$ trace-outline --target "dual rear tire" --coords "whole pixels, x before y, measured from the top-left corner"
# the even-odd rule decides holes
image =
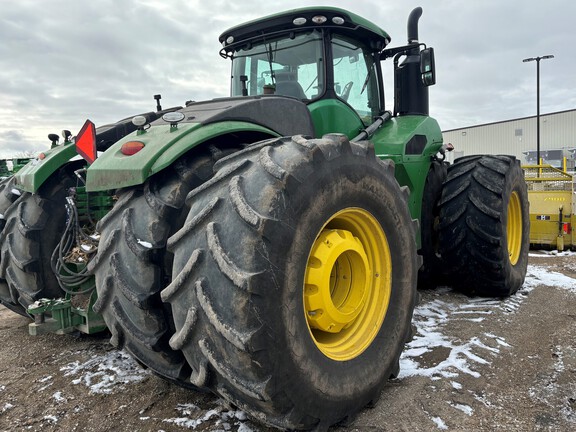
[[[459,158],[448,170],[448,175],[444,184],[440,201],[439,248],[450,285],[466,293],[487,296],[505,297],[514,294],[523,284],[527,272],[529,241],[529,206],[527,188],[519,161],[511,156],[494,156],[484,155]]]
[[[190,382],[199,387],[209,389],[271,426],[293,429],[325,428],[353,414],[377,397],[388,379],[398,372],[400,354],[412,328],[410,324],[416,299],[417,260],[414,226],[408,210],[407,193],[395,180],[392,162],[378,160],[370,143],[351,143],[342,136],[330,136],[317,141],[296,137],[262,142],[216,163],[215,177],[188,195],[190,210],[184,226],[167,241],[174,254],[173,281],[160,295],[172,307],[176,331],[170,342],[172,348],[182,350],[193,370]]]
[[[0,234],[0,301],[7,307],[20,315],[27,316],[27,308],[37,300],[44,298],[57,298],[65,296],[51,268],[51,257],[64,232],[66,221],[66,210],[65,205],[68,189],[76,184],[73,172],[75,164],[69,164],[60,169],[34,194],[19,192],[15,189],[11,177],[1,191],[0,205],[4,207],[9,204],[3,214],[4,220],[3,228]]]

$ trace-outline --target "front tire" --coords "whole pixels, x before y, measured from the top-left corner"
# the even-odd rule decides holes
[[[515,293],[523,284],[527,270],[529,243],[529,209],[527,189],[520,163],[513,156],[499,156],[485,155],[460,158],[449,168],[440,203],[440,250],[443,260],[447,265],[449,281],[454,287],[467,293],[488,296],[504,297]]]
[[[393,162],[376,159],[371,143],[351,143],[343,136],[330,136],[319,141],[297,137],[264,141],[218,162],[214,178],[189,194],[190,212],[184,227],[168,240],[174,254],[173,281],[162,293],[162,298],[171,304],[177,331],[170,342],[173,349],[182,349],[193,369],[192,384],[209,389],[271,426],[293,429],[325,428],[353,414],[377,397],[390,376],[398,373],[400,352],[411,331],[410,323],[416,299],[417,259],[414,228],[408,209],[406,188],[400,188],[394,177]]]

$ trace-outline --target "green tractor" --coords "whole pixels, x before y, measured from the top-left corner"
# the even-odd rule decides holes
[[[468,292],[499,296],[511,295],[522,285],[526,272],[529,235],[526,187],[519,162],[510,156],[472,156],[447,166],[440,127],[429,115],[428,87],[435,83],[434,52],[418,40],[419,7],[409,15],[407,45],[389,48],[390,35],[370,21],[336,7],[315,7],[287,11],[232,28],[220,35],[222,57],[232,60],[231,97],[187,104],[184,108],[169,110],[154,121],[145,115],[133,118],[134,132],[116,135],[112,145],[100,146],[102,133],[88,120],[72,144],[56,145],[15,175],[14,186],[23,193],[7,207],[1,235],[0,300],[10,308],[33,315],[36,327],[60,331],[90,328],[89,319],[74,321],[83,311],[101,315],[112,336],[111,341],[160,376],[185,386],[212,391],[266,424],[285,429],[324,429],[354,414],[377,397],[389,378],[398,374],[401,351],[411,336],[411,321],[418,288],[445,282]],[[394,111],[386,110],[381,67],[387,58],[394,62]],[[85,160],[71,160],[77,151]]]
[[[8,160],[4,159],[0,159],[0,178],[2,178],[10,176],[12,173],[8,166]]]
[[[0,179],[3,179],[4,177],[8,177],[17,172],[29,162],[30,162],[31,158],[26,157],[26,158],[2,159],[0,159]],[[7,165],[10,160],[11,168]]]

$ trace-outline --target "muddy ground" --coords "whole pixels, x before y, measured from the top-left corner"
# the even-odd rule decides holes
[[[506,300],[470,298],[445,288],[422,293],[422,300],[415,313],[416,336],[403,354],[400,378],[391,381],[376,406],[367,408],[348,424],[335,426],[331,431],[426,431],[443,430],[466,431],[576,431],[576,253],[557,255],[531,253],[528,280],[518,294]],[[185,431],[269,431],[212,395],[191,392],[164,381],[141,369],[126,354],[113,350],[104,336],[66,335],[28,336],[28,320],[0,307],[0,431]]]

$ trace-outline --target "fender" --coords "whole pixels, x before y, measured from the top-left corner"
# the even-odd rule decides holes
[[[119,140],[97,159],[87,170],[86,187],[88,192],[110,190],[141,184],[145,182],[148,177],[159,172],[173,163],[186,152],[211,139],[231,134],[246,132],[258,137],[256,141],[268,138],[281,136],[276,132],[263,126],[241,121],[224,121],[210,124],[192,123],[182,123],[175,127],[163,124],[159,125],[153,125],[147,130],[135,132]],[[126,155],[121,152],[122,145],[131,141],[138,141],[144,144],[144,148],[132,155]]]
[[[58,169],[71,160],[82,159],[77,153],[76,148],[73,141],[65,141],[62,145],[58,145],[40,154],[37,158],[33,159],[15,175],[15,183],[18,188],[26,192],[35,193],[46,180]],[[104,151],[119,139],[136,130],[136,126],[132,122],[133,117],[129,117],[114,123],[101,126],[96,129],[96,145],[98,151]],[[174,107],[162,111],[139,114],[144,117],[149,121],[154,121],[164,113],[174,111],[182,107]]]
[[[45,181],[58,169],[76,156],[81,159],[77,154],[75,146],[72,142],[66,142],[65,144],[55,147],[40,154],[37,158],[33,159],[14,175],[15,185],[18,189],[32,193],[36,192]]]
[[[228,134],[230,142],[252,143],[268,138],[298,134],[314,136],[314,126],[308,107],[298,99],[270,95],[266,96],[223,98],[191,103],[179,111],[185,116],[178,124],[170,124],[161,118],[151,123],[149,127],[139,130],[115,143],[98,159],[91,165],[87,172],[87,191],[111,190],[141,184],[149,177],[174,163],[178,158],[198,145],[217,138],[225,139]],[[138,141],[145,146],[130,156],[121,153],[122,145],[130,141]]]

